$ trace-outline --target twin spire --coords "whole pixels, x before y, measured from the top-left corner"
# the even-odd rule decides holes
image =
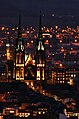
[[[19,14],[19,19],[18,32],[18,38],[21,38],[22,34],[21,29],[21,11]],[[42,38],[42,28],[40,27],[42,27],[41,23],[41,19],[42,15],[41,17],[41,11],[40,11],[39,24],[39,33],[38,37],[41,38]]]
[[[21,38],[22,34],[21,29],[21,13],[19,13],[19,20],[18,31],[18,38]]]
[[[38,36],[41,40],[42,36],[42,29],[41,26],[42,28],[41,21],[41,16],[42,18],[41,14],[41,10],[40,12],[39,23],[39,32]]]
[[[41,28],[41,10],[40,12],[39,23],[39,33],[42,29]]]

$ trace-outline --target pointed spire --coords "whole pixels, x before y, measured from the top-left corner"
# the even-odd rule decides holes
[[[42,32],[41,25],[42,27],[41,22],[41,10],[40,12],[39,23],[39,37],[42,37]]]
[[[19,20],[18,31],[18,38],[21,37],[21,12],[19,12]]]
[[[41,12],[40,10],[40,14],[39,25],[39,31],[41,31]]]

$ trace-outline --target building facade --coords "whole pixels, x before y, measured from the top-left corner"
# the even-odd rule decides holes
[[[54,68],[54,70],[52,72],[52,81],[54,84],[58,84],[57,83],[59,84],[62,83],[60,84],[65,83],[70,83],[68,84],[73,85],[73,82],[79,74],[79,68],[76,68],[72,67],[70,68]]]

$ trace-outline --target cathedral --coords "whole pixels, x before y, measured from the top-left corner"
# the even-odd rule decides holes
[[[39,26],[39,30],[38,37],[35,42],[35,65],[33,65],[32,59],[30,53],[27,59],[27,61],[25,61],[25,50],[24,39],[22,38],[21,23],[21,15],[19,15],[19,21],[18,34],[15,45],[15,55],[14,68],[15,80],[39,80],[41,81],[46,79],[45,76],[45,64],[46,66],[45,59],[45,50],[44,41],[42,37],[41,21],[41,11],[40,13]]]

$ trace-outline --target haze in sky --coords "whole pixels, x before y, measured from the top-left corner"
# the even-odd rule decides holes
[[[49,17],[53,14],[57,15],[61,16],[59,15],[64,15],[68,16],[69,15],[73,15],[78,16],[79,14],[79,0],[1,0],[0,3],[0,24],[17,24],[18,20],[17,22],[18,16],[18,11],[21,10],[24,23],[25,25],[25,22],[28,26],[29,24],[32,25],[36,23],[37,25],[39,13],[40,9],[42,12],[43,15],[44,13],[45,18],[44,18],[46,23],[48,23],[48,19],[47,16],[49,16]]]

